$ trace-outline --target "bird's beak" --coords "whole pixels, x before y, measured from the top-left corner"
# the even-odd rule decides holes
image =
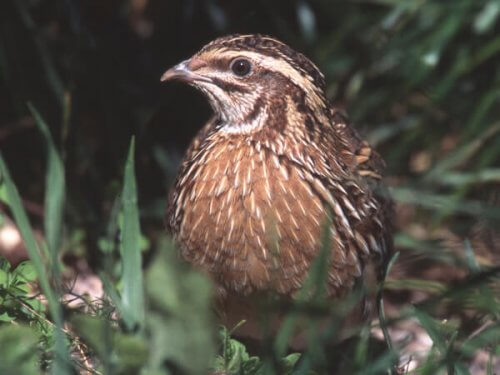
[[[199,60],[188,59],[180,63],[169,69],[162,75],[161,80],[163,82],[170,80],[178,80],[189,83],[193,83],[197,81],[211,82],[211,79],[193,71],[201,66]]]

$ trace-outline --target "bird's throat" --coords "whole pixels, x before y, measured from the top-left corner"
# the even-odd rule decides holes
[[[226,121],[221,121],[219,128],[221,132],[228,134],[250,134],[258,132],[262,129],[268,117],[266,110],[261,110],[256,116],[248,117],[239,121],[230,120]]]

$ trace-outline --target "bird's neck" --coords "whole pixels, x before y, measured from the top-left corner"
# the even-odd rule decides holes
[[[268,113],[267,108],[264,107],[259,109],[253,113],[249,113],[247,116],[240,118],[236,118],[229,119],[221,118],[218,125],[219,130],[223,133],[229,135],[239,135],[237,134],[248,135],[260,132],[264,127],[268,118]]]

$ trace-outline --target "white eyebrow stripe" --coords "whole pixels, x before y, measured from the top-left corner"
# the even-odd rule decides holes
[[[223,52],[225,57],[233,58],[240,57],[246,57],[256,62],[263,67],[267,69],[284,75],[298,87],[305,87],[305,91],[307,92],[306,99],[309,105],[316,107],[318,104],[324,107],[324,102],[320,95],[316,86],[312,81],[312,77],[308,76],[309,80],[303,76],[292,66],[286,60],[250,51],[240,51],[226,50]]]

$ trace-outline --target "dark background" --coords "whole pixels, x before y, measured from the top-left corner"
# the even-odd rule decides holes
[[[398,202],[398,243],[402,248],[406,238],[435,239],[434,234],[446,232],[466,238],[475,224],[486,218],[498,219],[498,212],[490,212],[492,192],[498,189],[500,152],[499,120],[500,60],[500,24],[497,20],[498,2],[485,0],[417,1],[362,0],[356,1],[316,1],[114,0],[4,0],[0,7],[0,147],[35,225],[42,224],[45,171],[45,151],[42,139],[25,105],[30,100],[47,122],[64,159],[67,175],[66,236],[65,251],[86,254],[95,263],[99,238],[104,234],[112,203],[121,190],[122,171],[130,139],[135,134],[138,185],[143,230],[149,238],[163,231],[162,218],[167,190],[183,152],[189,141],[210,115],[210,109],[202,95],[179,83],[164,85],[158,79],[168,67],[188,57],[214,38],[231,33],[265,33],[276,37],[309,56],[327,76],[329,98],[337,105],[346,109],[362,134],[374,144],[388,162],[388,182],[395,188],[395,197]],[[81,238],[76,245],[70,239]]]

